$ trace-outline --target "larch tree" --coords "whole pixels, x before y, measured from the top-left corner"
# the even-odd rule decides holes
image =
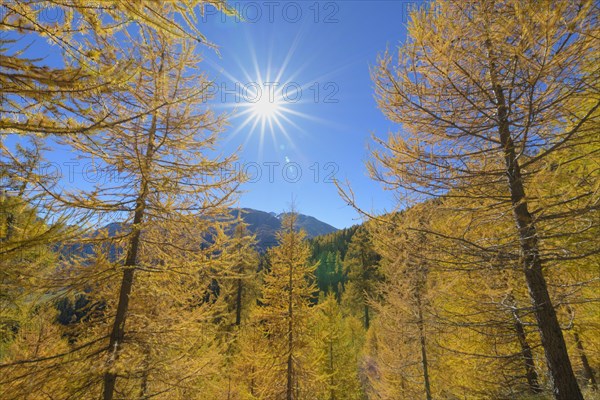
[[[293,212],[284,216],[281,230],[278,234],[278,246],[269,250],[271,269],[264,277],[264,284],[260,304],[252,315],[252,320],[260,339],[262,349],[257,357],[253,376],[256,380],[254,392],[258,398],[267,399],[297,400],[309,397],[313,390],[317,380],[314,368],[315,361],[311,359],[311,348],[310,321],[313,311],[311,307],[311,299],[314,295],[314,271],[317,266],[309,264],[310,250],[305,233],[297,230],[296,221],[297,215]]]
[[[149,217],[140,248],[138,263],[139,272],[130,296],[125,343],[113,367],[122,381],[115,386],[115,394],[129,393],[126,397],[184,399],[204,396],[217,398],[224,383],[222,372],[226,365],[222,356],[225,347],[218,339],[218,325],[214,321],[222,312],[220,305],[211,301],[204,301],[204,296],[213,279],[215,264],[213,254],[221,250],[221,244],[199,243],[198,238],[205,234],[210,224],[200,218],[189,220],[184,224]],[[104,291],[104,297],[114,296],[113,286]]]
[[[429,336],[437,336],[432,301],[436,293],[442,291],[435,279],[429,279],[429,275],[439,276],[433,249],[424,232],[431,216],[434,205],[425,204],[401,214],[395,213],[370,221],[368,226],[374,249],[380,256],[378,267],[383,278],[376,288],[378,296],[370,300],[378,316],[373,328],[376,332],[377,352],[372,355],[377,367],[377,374],[369,377],[372,381],[371,386],[384,398],[391,398],[400,396],[421,397],[430,400],[442,391],[432,389],[432,372],[440,369],[433,360],[431,352],[433,346]]]
[[[88,107],[87,100],[99,92],[119,91],[123,85],[135,78],[137,70],[127,57],[122,57],[113,40],[134,27],[142,27],[176,38],[186,38],[212,46],[198,28],[200,17],[208,5],[230,15],[231,11],[222,0],[188,0],[175,3],[161,3],[142,1],[133,6],[129,1],[119,1],[92,3],[81,1],[19,1],[3,2],[0,6],[0,29],[7,34],[0,38],[0,53],[2,57],[2,68],[0,72],[0,95],[2,99],[0,118],[0,134],[48,134],[89,133],[110,127],[118,116],[109,109],[99,110]],[[39,52],[32,50],[49,44],[56,50],[51,63],[38,57]]]
[[[256,304],[250,310],[250,323],[242,325],[240,330],[236,333],[235,348],[235,354],[233,357],[230,375],[235,378],[235,387],[228,389],[228,395],[232,392],[240,398],[245,398],[256,399],[263,392],[262,388],[264,384],[265,372],[269,370],[272,359],[271,349],[267,345],[264,333],[259,325],[251,322],[256,312]]]
[[[448,253],[437,257],[437,265],[443,272],[437,280],[449,282],[436,299],[436,317],[439,326],[443,327],[443,333],[435,338],[436,345],[444,350],[445,354],[440,364],[447,368],[455,369],[461,378],[444,383],[460,383],[465,391],[475,396],[514,397],[541,392],[546,381],[538,376],[545,366],[533,315],[521,270],[517,262],[500,257],[496,259],[487,257],[486,252],[476,251],[469,246],[458,246],[451,241],[437,240],[435,246]],[[501,228],[497,222],[492,220],[489,225],[481,224],[475,229],[471,226],[465,240],[475,243],[493,242]],[[469,226],[470,220],[460,221],[460,215],[445,219],[449,215],[442,213],[443,218],[435,222],[437,232],[465,232],[465,227]]]
[[[0,142],[0,291],[0,335],[9,342],[11,335],[19,331],[21,324],[25,323],[43,304],[49,302],[51,296],[46,296],[44,278],[51,274],[58,260],[56,249],[58,243],[74,235],[76,230],[68,227],[64,218],[48,218],[53,211],[45,207],[39,192],[34,191],[32,183],[37,179],[38,167],[42,157],[43,145],[40,140],[35,138],[29,143],[17,144],[12,152],[8,151],[4,144]]]
[[[388,118],[402,126],[402,131],[378,142],[384,149],[373,152],[376,160],[371,166],[373,176],[415,200],[446,195],[471,199],[471,207],[462,210],[465,214],[511,216],[515,227],[513,238],[520,252],[520,263],[534,310],[555,398],[562,400],[582,400],[565,341],[549,291],[544,267],[548,254],[546,236],[540,219],[547,216],[531,189],[532,183],[547,159],[555,153],[584,148],[585,143],[594,141],[598,134],[587,128],[589,122],[597,118],[600,105],[598,63],[591,67],[591,60],[597,57],[598,7],[594,1],[495,1],[469,2],[440,0],[431,3],[428,10],[417,10],[411,14],[407,41],[401,46],[396,61],[388,53],[381,58],[373,74],[379,106]],[[589,207],[554,215],[554,220],[566,221],[590,212]],[[589,192],[586,197],[590,205],[597,202],[598,192]],[[505,189],[500,195],[493,189],[502,181]],[[479,199],[492,199],[494,205],[480,204]],[[585,152],[578,157],[593,157],[593,152]]]
[[[59,353],[68,352],[68,343],[54,322],[57,316],[54,301],[56,294],[48,285],[48,280],[55,274],[59,259],[59,243],[74,236],[79,230],[68,226],[65,216],[57,219],[38,192],[33,190],[38,171],[43,145],[39,139],[33,139],[29,144],[19,143],[12,152],[5,151],[4,143],[0,143],[0,183],[0,358],[0,397],[6,399],[25,398],[24,393],[35,393],[39,387],[29,374],[21,375],[22,370],[16,366],[24,360],[41,360],[52,357]],[[52,391],[60,396],[64,391],[57,384]],[[40,373],[50,373],[48,369],[38,365]]]
[[[235,326],[239,327],[243,319],[247,318],[248,312],[245,308],[257,298],[258,294],[258,274],[259,258],[256,249],[256,236],[251,234],[248,230],[248,224],[243,221],[242,216],[242,211],[238,209],[238,214],[233,227],[233,231],[226,250],[229,265],[223,279],[228,281],[227,294],[229,298],[229,303],[235,317],[234,322]]]
[[[373,250],[369,233],[367,229],[363,227],[357,229],[352,237],[347,251],[344,257],[343,264],[348,281],[345,291],[344,296],[347,301],[356,304],[362,314],[364,326],[368,330],[371,318],[369,300],[375,293],[375,288],[381,277],[378,270],[378,254]]]
[[[250,232],[242,217],[244,209],[236,209],[236,218],[228,222],[226,228],[217,235],[215,246],[220,250],[215,260],[215,271],[213,284],[218,288],[219,298],[215,300],[215,304],[221,302],[221,311],[217,320],[221,328],[217,339],[223,343],[223,351],[222,358],[225,359],[222,374],[228,382],[221,387],[219,398],[236,398],[247,391],[247,380],[249,371],[245,369],[251,366],[247,359],[253,353],[254,339],[248,339],[252,336],[250,318],[253,308],[260,296],[261,278],[259,271],[259,254],[256,249],[256,236]]]
[[[133,53],[139,72],[135,81],[119,92],[99,95],[98,104],[110,109],[119,117],[128,116],[127,123],[120,123],[95,135],[64,134],[62,141],[84,159],[90,160],[98,170],[118,172],[117,176],[90,189],[83,188],[77,191],[46,189],[63,207],[91,212],[100,220],[103,215],[113,215],[124,228],[116,238],[109,239],[120,246],[118,261],[111,260],[107,250],[96,252],[95,268],[79,268],[82,278],[66,276],[66,283],[93,291],[95,287],[104,287],[107,297],[103,299],[102,325],[90,328],[97,336],[91,341],[102,345],[95,350],[104,356],[100,391],[104,399],[112,399],[116,393],[134,393],[132,377],[137,381],[138,375],[123,372],[131,365],[138,365],[136,349],[144,340],[134,340],[146,330],[153,330],[152,323],[144,325],[144,321],[169,321],[161,313],[168,311],[167,303],[193,311],[202,305],[202,296],[175,288],[197,285],[200,266],[209,262],[206,253],[213,254],[217,251],[209,247],[202,251],[201,240],[209,237],[213,226],[225,215],[237,187],[239,177],[223,175],[233,158],[220,156],[214,149],[224,122],[223,117],[214,115],[206,106],[208,82],[206,76],[200,72],[196,46],[188,40],[178,39],[143,29],[136,33],[138,45]],[[184,320],[170,319],[180,328],[190,331],[189,324],[200,317],[193,317],[186,325]],[[144,290],[146,281],[155,283],[151,286],[164,289],[155,293]],[[81,384],[89,391],[95,386],[89,382]],[[179,337],[183,344],[188,343],[189,337]],[[173,298],[177,293],[191,298]],[[166,379],[165,375],[153,374],[157,378]],[[128,320],[132,326],[128,334]],[[148,300],[139,302],[146,295]]]
[[[544,216],[540,219],[547,240],[549,266],[558,265],[562,268],[549,268],[549,287],[556,305],[558,316],[565,334],[575,371],[580,373],[581,380],[594,389],[595,383],[594,370],[600,366],[597,349],[598,337],[591,332],[598,329],[600,322],[600,278],[597,273],[600,263],[600,251],[596,238],[600,233],[598,198],[590,195],[600,190],[600,164],[597,157],[584,157],[591,152],[597,154],[600,150],[600,136],[595,141],[589,142],[579,151],[558,152],[546,162],[546,168],[537,178],[535,195],[543,200]],[[571,219],[555,218],[566,214],[575,214]],[[594,128],[590,123],[589,129],[594,129],[598,132],[599,123],[596,119]],[[590,210],[584,214],[580,210]],[[568,207],[562,206],[567,201]]]
[[[539,337],[531,327],[535,324],[523,275],[520,268],[518,247],[512,239],[514,228],[509,219],[480,215],[470,216],[461,211],[471,206],[472,201],[453,196],[434,201],[435,208],[430,211],[429,226],[420,228],[432,248],[440,249],[434,260],[437,269],[442,271],[437,280],[449,282],[437,296],[436,317],[438,324],[445,327],[445,335],[438,335],[437,345],[447,351],[446,358],[452,360],[449,365],[461,366],[457,359],[463,359],[464,371],[459,372],[464,389],[478,396],[489,395],[500,397],[514,397],[526,392],[535,394],[541,392],[543,383],[537,373],[545,366],[539,353]],[[471,369],[466,366],[470,363],[478,365],[479,369]],[[461,240],[456,240],[456,232],[461,232]]]
[[[0,193],[0,337],[0,363],[4,363],[5,349],[21,331],[29,329],[26,326],[40,314],[52,316],[52,298],[46,292],[45,278],[52,274],[58,260],[58,255],[53,249],[60,240],[67,237],[68,229],[60,223],[50,223],[38,217],[38,209],[21,197],[15,196],[8,196],[4,193]]]
[[[319,354],[317,368],[321,382],[322,391],[314,394],[319,398],[331,400],[359,400],[364,398],[358,374],[359,355],[364,341],[364,329],[359,318],[349,315],[344,315],[334,294],[330,292],[326,296],[321,296],[315,317],[313,346],[316,347],[315,351]]]
[[[455,240],[448,241],[445,237],[471,226],[470,221],[451,211],[451,207],[442,200],[424,202],[404,211],[379,217],[370,222],[374,247],[381,256],[380,269],[385,279],[378,286],[380,300],[372,303],[379,317],[374,321],[366,360],[372,367],[367,374],[372,390],[384,398],[404,397],[408,396],[428,398],[469,396],[478,397],[513,398],[527,392],[538,393],[541,387],[535,362],[539,356],[537,335],[531,335],[529,326],[533,324],[530,308],[525,306],[527,295],[516,271],[515,264],[504,265],[503,260],[485,260],[469,246],[459,246]],[[467,229],[468,235],[464,236],[465,242],[479,240],[484,243],[497,226],[496,221],[489,221],[492,227],[481,224],[475,229]]]

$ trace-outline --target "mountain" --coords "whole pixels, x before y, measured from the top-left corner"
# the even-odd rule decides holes
[[[256,235],[259,249],[264,250],[277,245],[276,233],[281,227],[281,221],[286,213],[277,214],[272,212],[268,212],[247,208],[241,208],[242,218],[247,225],[248,223],[248,229],[251,233]],[[311,216],[298,214],[297,223],[297,228],[305,230],[309,239],[338,231],[338,229]],[[88,254],[92,254],[92,245],[88,244],[78,245],[70,245],[62,251],[67,253]],[[126,227],[122,224],[117,222],[106,225],[102,230],[108,230],[108,236],[115,236],[118,232]],[[230,213],[235,218],[237,217],[238,209],[231,209]],[[92,236],[97,234],[95,231]]]
[[[312,238],[318,236],[325,235],[336,231],[338,229],[313,217],[302,214],[298,214],[297,222],[299,229],[303,229],[306,231],[308,238]],[[280,217],[281,217],[285,214],[281,214]]]
[[[268,212],[247,208],[242,208],[242,219],[248,224],[248,228],[252,233],[256,235],[259,247],[264,250],[277,244],[276,235],[277,231],[281,228],[281,220],[287,213],[276,214],[272,212]],[[298,214],[297,223],[297,228],[305,230],[309,239],[318,236],[323,235],[337,231],[336,228],[313,217],[302,214]],[[237,209],[231,211],[233,216],[237,216]]]

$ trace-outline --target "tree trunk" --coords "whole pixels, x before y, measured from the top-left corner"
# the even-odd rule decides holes
[[[289,288],[288,305],[288,348],[287,371],[287,383],[286,400],[293,400],[293,340],[293,282],[293,253],[294,243],[292,242],[290,255],[289,276],[289,280],[288,284]],[[290,228],[290,232],[293,232],[293,224]]]
[[[370,322],[369,309],[368,305],[365,304],[364,307],[364,323],[365,329],[369,329]]]
[[[144,356],[142,376],[141,379],[140,400],[146,399],[148,395],[148,379],[150,364],[150,350],[148,344],[144,344]]]
[[[583,374],[584,378],[593,390],[597,390],[597,383],[592,369],[589,363],[586,355],[584,349],[583,344],[577,332],[574,332],[574,337],[576,344],[580,357],[582,364],[583,370]]]
[[[417,309],[418,313],[418,317],[417,326],[418,324],[422,363],[424,383],[424,387],[426,396],[426,400],[432,400],[431,390],[428,369],[428,363],[426,347],[426,341],[424,329],[424,322],[422,313],[421,296],[418,288],[416,294]]]
[[[13,235],[14,231],[14,224],[15,216],[12,212],[8,212],[10,213],[7,213],[6,222],[6,233],[4,237],[0,239],[0,241],[10,241]]]
[[[495,62],[493,58],[491,41],[487,39],[486,44],[490,53],[490,75],[497,108],[497,124],[506,167],[507,182],[510,193],[514,217],[519,236],[523,267],[530,297],[533,304],[548,367],[553,385],[553,393],[556,400],[584,400],[570,362],[565,342],[554,307],[551,302],[545,279],[542,270],[542,262],[539,252],[539,245],[537,231],[533,218],[528,209],[528,204],[517,154],[511,133],[507,106],[503,88],[497,81]]]
[[[6,232],[4,237],[0,238],[0,242],[6,241],[10,241],[14,233],[15,225],[15,214],[12,212],[6,212],[4,209],[3,211],[6,215]],[[4,188],[0,188],[0,200],[3,201],[8,202],[10,198],[6,193],[6,191]],[[22,199],[24,194],[24,186],[22,186],[17,197],[18,199]]]
[[[238,277],[237,281],[237,285],[236,304],[236,316],[235,325],[240,327],[241,321],[242,299],[243,290],[243,286],[242,279]]]
[[[128,309],[129,297],[132,288],[134,273],[135,258],[139,241],[139,231],[135,231],[133,235],[131,248],[128,252],[127,260],[123,274],[119,296],[119,301],[115,318],[112,329],[108,348],[112,353],[109,368],[118,359],[118,355],[124,338],[126,315]],[[117,374],[108,370],[104,375],[104,379],[103,400],[112,400]],[[134,260],[132,263],[130,260]]]
[[[288,346],[287,369],[286,396],[286,400],[293,400],[293,354],[292,352],[293,334],[291,329],[292,327],[291,317],[288,323],[289,332],[288,333]],[[289,308],[291,313],[291,302]]]
[[[543,390],[539,387],[538,375],[536,371],[531,348],[526,339],[525,331],[522,323],[516,311],[513,311],[514,325],[521,348],[521,352],[524,362],[524,366],[529,389],[533,393],[539,393]]]
[[[329,342],[329,359],[330,381],[330,400],[335,400],[334,380],[334,376],[333,355],[333,342],[331,339]]]
[[[134,227],[134,231],[131,239],[121,283],[118,306],[110,337],[108,350],[112,352],[111,358],[109,362],[109,368],[117,360],[124,337],[126,316],[128,311],[129,297],[133,285],[134,271],[139,245],[140,232],[138,228]],[[104,379],[103,400],[112,400],[116,381],[117,374],[108,370],[104,375]],[[140,219],[137,223],[141,222],[141,213],[136,212],[136,217],[134,220],[134,225],[136,224],[135,220]]]
[[[228,379],[228,389],[227,400],[230,400],[231,398],[231,376],[229,376]]]
[[[139,227],[143,220],[145,212],[146,200],[148,192],[148,182],[142,175],[142,180],[140,186],[140,193],[136,202],[136,208],[134,214],[131,237],[127,252],[121,284],[119,293],[119,297],[115,319],[113,324],[109,342],[108,351],[112,353],[111,357],[108,362],[107,370],[104,375],[103,382],[103,400],[112,400],[113,398],[117,375],[116,373],[109,371],[117,359],[123,342],[125,331],[125,325],[129,302],[129,298],[133,283],[134,274],[139,248],[141,232]],[[145,168],[147,172],[152,154],[157,121],[156,115],[154,115],[151,126],[148,132],[148,138],[145,157]]]
[[[250,394],[253,396],[255,396],[255,368],[253,364],[251,367],[251,371],[250,390]]]

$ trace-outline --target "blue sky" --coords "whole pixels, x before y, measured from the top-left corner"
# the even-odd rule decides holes
[[[338,228],[347,227],[359,222],[359,215],[339,197],[332,178],[349,181],[362,208],[376,212],[393,208],[392,194],[367,176],[365,162],[369,157],[368,145],[372,144],[371,133],[383,137],[399,128],[386,120],[376,106],[370,72],[379,54],[387,49],[394,50],[406,37],[407,9],[422,3],[413,1],[235,1],[228,2],[244,18],[225,18],[209,6],[199,28],[219,49],[218,53],[208,47],[203,49],[203,67],[214,82],[213,91],[216,95],[209,102],[216,110],[232,114],[221,144],[223,152],[232,152],[242,145],[237,168],[248,173],[250,181],[243,186],[238,205],[268,211],[281,212],[289,209],[293,199],[297,211],[313,216]],[[69,162],[76,162],[76,155],[56,147],[47,158],[61,167],[64,178],[69,175]],[[262,104],[273,112],[269,91],[275,95],[277,117],[265,117],[265,124],[254,124],[258,109],[253,105]],[[52,47],[35,45],[35,53],[49,64],[56,63],[57,56]]]
[[[385,137],[389,131],[399,128],[385,119],[376,106],[370,72],[379,54],[388,48],[392,50],[406,37],[407,9],[418,3],[398,1],[311,1],[237,2],[230,2],[246,20],[226,19],[210,12],[204,18],[203,30],[211,41],[219,46],[220,57],[208,50],[204,53],[209,73],[219,89],[212,103],[219,109],[232,109],[237,105],[237,114],[244,113],[244,101],[257,99],[246,92],[256,83],[262,87],[261,95],[266,97],[271,87],[284,88],[288,95],[280,98],[280,104],[289,111],[282,111],[281,127],[274,123],[271,130],[267,123],[264,132],[258,124],[253,130],[251,122],[244,125],[249,113],[232,118],[226,136],[226,146],[231,149],[243,144],[239,167],[247,171],[253,181],[244,185],[245,192],[240,199],[241,206],[279,212],[288,207],[293,199],[299,211],[341,228],[357,223],[358,214],[341,199],[330,177],[350,181],[360,204],[365,209],[379,211],[393,207],[392,194],[368,178],[364,162],[369,156],[368,145],[372,143],[371,133]]]

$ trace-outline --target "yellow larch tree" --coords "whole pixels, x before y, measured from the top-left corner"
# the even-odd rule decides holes
[[[98,2],[94,3],[83,1],[41,1],[20,0],[4,2],[0,5],[0,29],[5,33],[0,40],[0,52],[2,59],[2,69],[0,73],[0,97],[2,101],[2,112],[0,116],[0,135],[11,134],[48,134],[89,133],[110,127],[118,116],[108,108],[101,110],[89,108],[88,99],[98,93],[116,92],[137,76],[138,70],[128,57],[121,54],[117,39],[129,31],[140,27],[174,38],[186,38],[209,46],[213,46],[197,27],[208,6],[230,15],[233,11],[221,0],[187,0],[175,3],[144,1],[133,4],[127,1]],[[50,45],[54,51],[52,63],[39,58],[33,49]]]
[[[309,264],[310,250],[304,231],[297,231],[296,215],[293,211],[283,217],[281,230],[278,234],[278,246],[269,250],[270,270],[265,276],[260,303],[251,315],[253,335],[259,342],[255,350],[253,372],[250,378],[253,382],[252,390],[255,398],[264,399],[297,400],[310,398],[318,383],[315,368],[316,360],[312,359],[311,317],[314,312],[311,306],[311,299],[314,295],[314,271],[317,266]]]
[[[359,318],[349,315],[344,315],[340,306],[334,294],[331,292],[321,297],[315,315],[313,351],[318,357],[317,371],[321,382],[321,391],[313,394],[320,399],[335,400],[347,399],[352,400],[360,400],[364,398],[358,372],[359,356],[364,340],[365,331]]]
[[[376,345],[376,350],[371,354],[367,353],[374,368],[367,375],[370,382],[371,391],[381,398],[410,397],[420,397],[431,399],[442,393],[433,377],[439,377],[440,368],[432,338],[439,334],[431,299],[441,290],[435,279],[440,274],[437,270],[435,250],[425,233],[428,225],[427,221],[432,218],[434,204],[424,204],[405,213],[394,213],[369,221],[368,225],[374,249],[380,255],[379,268],[383,277],[382,281],[377,286],[378,297],[370,300],[378,315],[374,323],[370,346]]]
[[[160,395],[170,398],[189,398],[202,384],[193,384],[202,374],[203,358],[182,359],[181,354],[197,354],[212,351],[210,328],[205,322],[214,320],[203,297],[210,282],[211,258],[219,251],[202,242],[208,240],[215,224],[226,215],[239,178],[223,174],[233,158],[222,158],[214,149],[224,122],[223,117],[214,115],[205,105],[208,80],[199,70],[196,46],[186,39],[177,39],[148,30],[139,30],[134,60],[140,71],[136,80],[118,93],[105,93],[98,96],[97,102],[127,120],[93,135],[64,134],[62,143],[98,167],[118,172],[116,179],[76,191],[66,191],[46,186],[47,191],[65,208],[88,211],[100,222],[106,214],[119,221],[122,228],[115,237],[99,236],[86,239],[98,244],[94,255],[64,266],[63,273],[56,276],[57,285],[88,293],[95,307],[77,335],[81,340],[73,346],[79,354],[71,357],[74,370],[80,372],[72,377],[60,376],[72,390],[71,395],[105,398]]]
[[[574,373],[548,284],[547,260],[551,255],[546,227],[540,220],[544,210],[537,207],[532,186],[543,165],[554,153],[570,148],[584,150],[583,144],[596,137],[592,130],[585,128],[586,123],[596,117],[599,108],[597,63],[590,71],[588,60],[595,58],[598,24],[598,8],[594,1],[498,1],[466,2],[451,0],[439,0],[411,14],[407,40],[399,49],[398,58],[385,54],[373,72],[379,106],[388,118],[402,126],[402,131],[378,142],[384,149],[373,152],[376,160],[371,166],[372,175],[414,201],[429,197],[456,196],[470,200],[469,206],[459,210],[465,218],[495,215],[514,224],[510,238],[520,253],[518,264],[524,276],[551,379],[552,392],[557,400],[579,400],[583,398]],[[597,199],[597,192],[588,192],[587,200]],[[587,152],[578,157],[591,158],[593,153]],[[563,222],[573,218],[573,214],[565,214]],[[554,268],[562,268],[565,264],[556,263]],[[459,242],[462,236],[452,235]],[[591,212],[583,209],[580,215]]]

